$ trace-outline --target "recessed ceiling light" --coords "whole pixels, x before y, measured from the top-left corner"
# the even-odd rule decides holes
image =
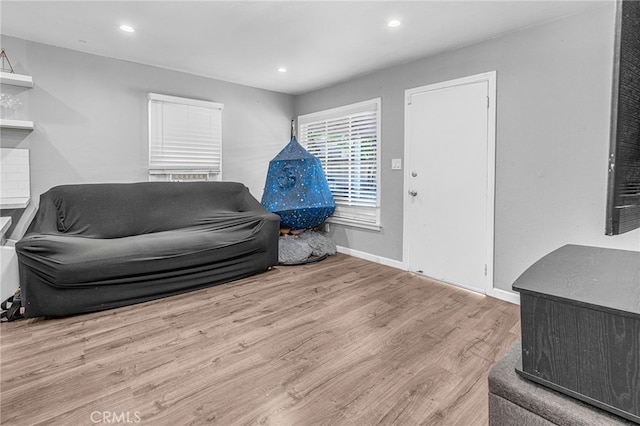
[[[398,19],[394,19],[389,21],[388,21],[387,25],[390,27],[399,27],[401,25],[401,21],[397,20]]]
[[[133,33],[135,30],[134,28],[128,25],[120,25],[120,29],[125,32]]]
[[[278,68],[278,72],[282,73],[286,73],[287,71],[287,69],[283,67],[279,67],[281,68]]]

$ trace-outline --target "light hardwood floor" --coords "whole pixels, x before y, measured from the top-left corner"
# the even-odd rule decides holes
[[[381,265],[339,254],[316,264],[277,268],[250,278],[178,296],[113,310],[59,319],[31,319],[0,325],[1,424],[14,425],[140,424],[145,425],[237,424],[284,425],[487,425],[487,371],[520,334],[519,311],[517,306]]]

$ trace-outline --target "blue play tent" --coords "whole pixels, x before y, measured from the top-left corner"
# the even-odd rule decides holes
[[[319,159],[311,154],[297,142],[294,135],[287,145],[274,159],[270,161],[262,201],[263,206],[271,212],[278,214],[281,218],[281,227],[296,229],[309,229],[319,226],[335,211],[335,202],[331,193]]]

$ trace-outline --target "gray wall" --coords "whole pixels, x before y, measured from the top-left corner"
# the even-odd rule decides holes
[[[152,92],[214,101],[225,104],[223,115],[223,179],[243,182],[259,200],[262,194],[268,163],[290,139],[290,120],[293,115],[293,96],[123,61],[92,55],[9,37],[2,35],[2,45],[6,50],[16,72],[32,75],[35,88],[19,92],[24,104],[20,118],[34,120],[36,129],[32,132],[2,130],[2,147],[30,148],[32,204],[11,237],[18,238],[40,194],[54,185],[99,182],[130,182],[147,180],[148,147],[147,136],[147,93]]]
[[[498,72],[495,237],[495,287],[508,290],[517,276],[543,255],[567,243],[640,250],[640,230],[616,237],[604,236],[613,51],[614,5],[610,4],[582,14],[510,34],[472,46],[381,71],[296,98],[296,114],[303,114],[382,96],[382,232],[375,232],[334,225],[331,233],[339,245],[398,261],[402,261],[403,172],[391,171],[391,158],[403,158],[404,120],[403,94],[406,89],[494,70]]]
[[[223,119],[224,157],[224,179],[244,182],[260,199],[268,162],[289,140],[289,119],[294,113],[303,114],[382,96],[382,231],[376,232],[334,225],[331,232],[339,245],[401,262],[402,258],[403,171],[391,171],[391,158],[403,158],[404,90],[492,70],[498,71],[498,96],[495,240],[495,285],[508,291],[514,279],[533,262],[556,247],[570,243],[640,250],[640,230],[612,238],[604,235],[613,39],[614,5],[610,5],[579,15],[507,35],[486,42],[375,73],[324,89],[296,97],[123,61],[114,60],[7,37],[1,39],[17,72],[32,74],[36,87],[22,93],[26,104],[21,112],[36,122],[36,130],[30,133],[2,131],[2,146],[31,148],[32,198],[54,185],[68,183],[146,180],[147,149],[146,94],[150,92],[212,100],[226,104]]]

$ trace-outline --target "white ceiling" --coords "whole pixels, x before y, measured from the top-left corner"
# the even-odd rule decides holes
[[[260,1],[18,1],[0,0],[1,34],[104,56],[126,60],[291,94],[301,94],[380,69],[472,44],[523,28],[602,6],[598,1]],[[391,17],[401,20],[402,26],[390,29],[386,24]],[[123,23],[136,28],[135,34],[125,33],[118,28]],[[278,73],[278,67],[287,67],[288,73]]]

